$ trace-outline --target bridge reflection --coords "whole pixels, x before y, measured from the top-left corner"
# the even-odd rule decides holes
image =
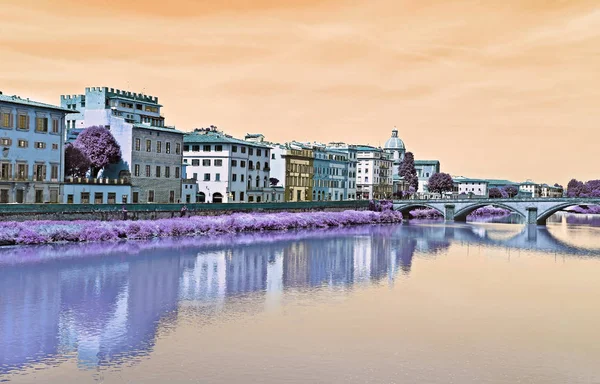
[[[496,228],[473,225],[410,225],[372,226],[315,231],[251,234],[205,238],[166,239],[157,241],[97,244],[59,245],[5,249],[0,254],[0,374],[20,369],[41,361],[53,363],[61,359],[75,357],[81,368],[134,362],[152,351],[159,330],[168,330],[175,324],[182,304],[206,308],[215,313],[227,308],[238,296],[251,295],[264,298],[265,306],[276,305],[286,290],[300,290],[350,288],[356,284],[392,281],[399,275],[409,274],[414,263],[414,256],[431,257],[444,252],[452,244],[475,244],[571,254],[594,254],[593,251],[578,249],[555,239],[546,228],[527,227],[505,239],[498,239]]]

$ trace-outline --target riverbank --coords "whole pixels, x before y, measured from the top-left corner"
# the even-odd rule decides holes
[[[387,210],[380,212],[347,210],[339,212],[259,213],[235,213],[230,215],[210,216],[198,216],[167,219],[128,221],[50,221],[0,222],[0,245],[14,245],[45,244],[71,242],[92,242],[131,239],[138,240],[165,237],[215,235],[248,232],[335,227],[374,224],[397,223],[402,221],[402,215],[398,212]]]

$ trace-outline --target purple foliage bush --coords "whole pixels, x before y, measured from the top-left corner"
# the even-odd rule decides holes
[[[503,216],[511,214],[511,211],[506,209],[492,206],[486,206],[477,209],[468,215],[477,217],[482,216]]]
[[[88,242],[111,241],[122,239],[147,239],[167,237],[228,234],[247,232],[336,227],[367,224],[400,223],[403,216],[398,212],[392,210],[391,202],[378,203],[380,211],[309,212],[295,213],[237,213],[221,216],[195,216],[183,218],[131,221],[73,221],[69,222],[59,221],[0,222],[0,245],[25,244],[43,244],[59,242]]]
[[[442,218],[443,216],[440,212],[434,209],[428,208],[424,209],[416,209],[409,212],[410,216],[414,218],[421,219],[433,219]]]
[[[586,182],[579,181],[573,178],[567,185],[567,197],[574,197],[593,198],[600,197],[600,180],[590,180]]]
[[[578,213],[583,214],[600,214],[600,206],[589,206],[585,208],[578,206],[576,206],[569,209],[570,212]]]

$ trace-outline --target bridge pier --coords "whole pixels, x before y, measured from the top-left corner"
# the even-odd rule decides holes
[[[454,221],[455,209],[455,205],[453,204],[445,204],[444,209],[445,207],[444,218],[446,222],[452,222]]]
[[[527,214],[527,224],[533,224],[533,225],[537,224],[538,208],[536,207],[528,207],[526,208]]]

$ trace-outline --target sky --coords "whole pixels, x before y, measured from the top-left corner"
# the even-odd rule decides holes
[[[158,96],[168,123],[183,131],[214,125],[237,138],[249,133],[263,133],[269,141],[341,141],[358,144],[384,145],[395,125],[408,150],[418,159],[439,159],[444,172],[457,175],[566,184],[571,177],[586,180],[600,177],[597,143],[600,138],[600,3],[596,0],[411,1],[393,0],[244,0],[210,1],[206,0],[132,1],[0,0],[0,91],[58,105],[62,94],[80,94],[89,86],[105,86]]]

